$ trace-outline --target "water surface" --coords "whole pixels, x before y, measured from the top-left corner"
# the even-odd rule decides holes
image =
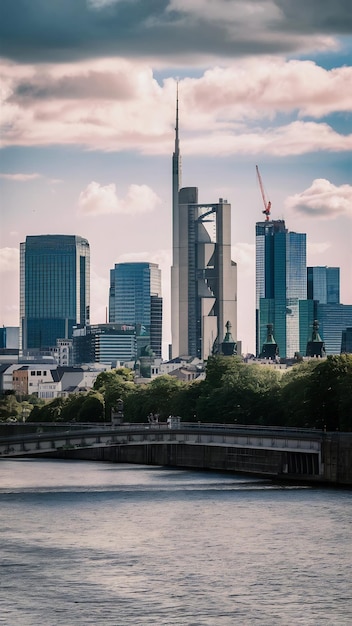
[[[1,568],[0,623],[12,626],[100,625],[109,626],[222,626],[254,624],[262,626],[327,625],[352,625],[351,584],[352,543],[351,530],[352,492],[339,490],[276,485],[268,481],[221,473],[185,471],[154,467],[74,461],[32,460],[0,460]]]

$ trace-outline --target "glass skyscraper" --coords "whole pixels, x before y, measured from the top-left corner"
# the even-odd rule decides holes
[[[273,331],[278,347],[280,356],[291,358],[295,353],[300,351],[300,326],[299,301],[307,299],[306,240],[306,234],[287,231],[284,220],[274,220],[256,223],[256,351],[258,356],[266,339],[267,324],[273,324]]]
[[[320,304],[340,304],[340,267],[315,266],[307,268],[307,298],[311,300],[315,300],[320,302]]]
[[[41,235],[37,236],[27,236],[25,243],[20,243],[20,345],[22,350],[40,349],[56,345],[56,339],[72,338],[73,326],[89,324],[90,282],[90,251],[88,241],[82,237],[71,235]]]
[[[352,327],[352,305],[332,304],[320,303],[319,301],[310,299],[305,302],[300,302],[301,318],[301,353],[305,354],[304,350],[307,340],[312,328],[314,320],[318,320],[319,324],[319,332],[324,343],[327,355],[339,354],[347,349],[343,345],[343,340],[344,334],[349,327]]]
[[[307,306],[301,305],[303,311],[307,311],[309,328],[311,330],[314,319],[318,320],[320,325],[319,332],[325,344],[326,354],[340,354],[341,350],[346,350],[346,346],[343,343],[347,328],[352,326],[352,305],[344,305],[340,303],[340,268],[336,267],[319,266],[307,267],[307,293],[308,301]]]
[[[110,271],[109,312],[109,322],[124,325],[132,325],[136,327],[138,357],[142,349],[149,345],[157,358],[161,358],[162,348],[162,308],[161,285],[161,271],[157,264],[145,262],[117,263]]]

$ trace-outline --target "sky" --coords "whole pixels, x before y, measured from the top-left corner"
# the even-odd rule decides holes
[[[156,261],[162,270],[164,307],[164,357],[170,340],[171,192],[171,160],[174,144],[176,86],[179,82],[180,146],[182,157],[182,186],[198,186],[200,203],[217,202],[220,196],[232,204],[232,255],[238,266],[238,336],[244,352],[255,351],[255,222],[263,219],[263,202],[255,170],[258,164],[272,219],[285,219],[288,230],[307,233],[307,264],[341,267],[341,303],[352,304],[352,13],[350,0],[118,0],[1,0],[0,7],[1,144],[0,153],[0,325],[19,325],[19,245],[28,235],[73,234],[88,238],[91,254],[91,323],[105,323],[108,303],[109,271],[116,263],[130,261]]]

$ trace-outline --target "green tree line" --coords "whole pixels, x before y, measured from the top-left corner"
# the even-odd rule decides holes
[[[125,422],[145,422],[149,413],[158,414],[162,422],[171,414],[181,416],[183,422],[200,421],[204,422],[291,426],[347,431],[352,431],[352,355],[345,354],[337,356],[329,356],[323,360],[312,360],[300,363],[284,371],[256,364],[247,365],[238,357],[213,356],[207,360],[205,379],[186,383],[167,375],[160,376],[143,385],[135,385],[133,372],[125,368],[114,369],[99,374],[91,391],[85,394],[72,395],[67,398],[57,398],[46,404],[38,402],[32,405],[27,421],[76,422],[110,422],[111,413],[119,399],[123,400]],[[14,413],[20,418],[22,414],[21,405],[14,396],[7,394],[0,399],[0,420],[5,420]],[[30,405],[27,399],[27,410]]]

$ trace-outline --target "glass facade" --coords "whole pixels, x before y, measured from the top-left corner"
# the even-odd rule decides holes
[[[256,224],[256,343],[257,355],[261,353],[261,348],[266,339],[267,324],[273,324],[273,331],[281,357],[293,357],[295,352],[299,352],[300,342],[299,301],[307,299],[306,262],[306,234],[290,232],[286,229],[284,220],[260,222]]]
[[[341,353],[352,353],[352,327],[346,328],[347,329],[342,332],[342,338]]]
[[[74,329],[73,334],[73,354],[74,364],[78,365],[86,363],[102,363],[114,367],[121,362],[132,361],[136,359],[137,353],[136,330],[134,325],[104,324],[98,324]]]
[[[21,346],[22,350],[38,349],[56,345],[56,340],[60,338],[64,339],[72,337],[73,326],[89,324],[90,269],[90,254],[88,241],[82,237],[66,235],[41,235],[39,236],[27,236],[25,243],[21,243],[20,256],[20,318]]]
[[[110,272],[109,313],[109,323],[134,325],[136,328],[138,357],[145,346],[149,345],[153,351],[156,357],[161,357],[162,345],[162,309],[161,286],[161,271],[156,264],[144,262],[114,264],[114,268]]]
[[[325,345],[325,350],[327,355],[340,354],[343,346],[344,333],[350,327],[352,327],[352,305],[334,304],[322,304],[318,301],[309,299],[305,302],[300,302],[300,333],[301,353],[305,354],[306,345],[309,338],[311,336],[314,320],[319,321],[319,333]]]
[[[307,268],[307,295],[308,299],[319,301],[322,304],[340,304],[340,268],[336,267],[315,266]]]
[[[325,344],[326,354],[340,354],[341,352],[343,331],[352,326],[352,305],[334,304],[321,304],[320,301],[317,305],[317,316],[320,326],[320,334]]]

